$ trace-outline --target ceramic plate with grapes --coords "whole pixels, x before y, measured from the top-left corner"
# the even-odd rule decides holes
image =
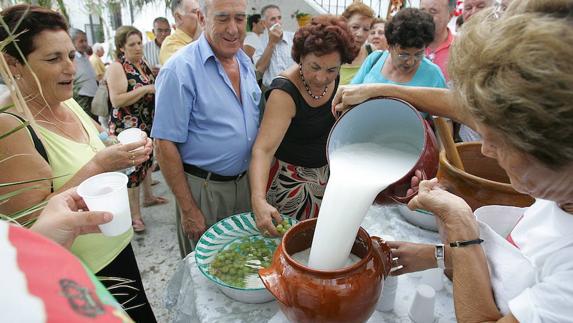
[[[253,213],[244,213],[233,215],[218,222],[207,230],[202,236],[195,247],[195,259],[200,270],[206,277],[217,285],[224,294],[238,301],[249,303],[262,303],[272,300],[273,296],[267,291],[258,275],[258,268],[268,266],[272,260],[274,252],[280,242],[280,238],[272,238],[264,237],[257,228]],[[298,221],[284,216],[281,225],[282,233]]]

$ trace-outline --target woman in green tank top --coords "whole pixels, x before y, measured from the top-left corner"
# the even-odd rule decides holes
[[[53,180],[19,185],[15,189],[36,187],[15,196],[6,203],[0,204],[0,213],[9,214],[30,207],[48,199],[54,194],[78,185],[87,178],[100,173],[121,170],[147,161],[152,150],[152,141],[147,138],[136,143],[124,145],[119,144],[106,147],[99,137],[102,128],[89,118],[79,105],[71,98],[76,70],[74,59],[82,55],[86,47],[85,34],[80,32],[73,42],[68,33],[68,25],[61,15],[51,10],[29,5],[17,5],[3,9],[0,15],[12,33],[18,36],[18,49],[12,41],[4,48],[3,53],[14,79],[13,88],[20,89],[23,99],[16,100],[15,107],[0,115],[0,133],[5,133],[22,125],[24,119],[33,125],[25,127],[0,141],[1,162],[0,183],[28,181],[49,177]],[[123,305],[137,309],[128,311],[129,315],[136,321],[153,319],[153,313],[146,299],[140,276],[130,242],[133,235],[131,230],[123,235],[111,238],[98,234],[85,235],[77,238],[70,250],[91,270],[100,276],[123,278],[135,281],[133,287],[139,290],[134,301]],[[4,41],[10,36],[4,28],[0,28],[0,41]],[[6,193],[15,187],[0,187],[0,194]],[[39,214],[35,213],[24,220],[30,220]],[[1,103],[11,103],[9,99]]]
[[[372,51],[371,47],[365,45],[368,37],[372,22],[374,21],[375,15],[374,11],[368,6],[360,2],[355,2],[348,6],[342,14],[348,21],[348,25],[354,37],[355,42],[360,48],[360,52],[351,64],[342,64],[340,71],[340,85],[344,85],[349,84],[352,79],[358,71],[366,58]]]

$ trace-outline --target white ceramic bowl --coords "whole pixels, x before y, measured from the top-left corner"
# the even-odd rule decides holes
[[[438,232],[437,223],[435,217],[431,212],[419,210],[413,211],[408,208],[407,205],[399,205],[398,208],[400,213],[404,218],[408,222],[421,228],[432,231]]]
[[[241,288],[229,285],[211,274],[209,270],[210,263],[214,260],[219,251],[223,250],[229,245],[245,237],[251,237],[255,239],[261,239],[274,240],[274,244],[278,246],[280,242],[280,238],[264,238],[257,229],[255,219],[253,213],[243,213],[228,217],[218,222],[207,230],[202,236],[198,242],[195,249],[195,256],[196,262],[201,272],[221,290],[224,294],[233,299],[245,303],[263,303],[271,301],[275,298],[264,286],[261,281],[261,288]],[[298,222],[292,218],[282,217],[288,220],[291,226]]]

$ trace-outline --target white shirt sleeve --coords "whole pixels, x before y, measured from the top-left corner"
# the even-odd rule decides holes
[[[526,289],[516,297],[509,301],[509,307],[512,314],[521,322],[539,323],[544,322],[571,322],[573,319],[573,246],[570,245],[565,248],[558,251],[545,261],[543,268],[539,269],[537,277],[539,281],[534,285]]]
[[[253,56],[253,61],[255,65],[263,54],[264,51],[268,43],[268,35],[266,29],[261,36],[259,38],[259,46],[256,47],[256,50]]]
[[[248,33],[244,41],[244,45],[247,45],[257,49],[260,47],[261,42],[259,36],[254,33]]]

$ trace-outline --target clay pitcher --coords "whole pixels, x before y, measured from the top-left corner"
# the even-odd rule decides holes
[[[376,202],[383,204],[396,202],[401,203],[406,203],[417,194],[416,190],[410,194],[406,194],[416,170],[420,170],[424,179],[430,179],[435,177],[438,169],[438,147],[436,138],[429,124],[413,106],[401,99],[386,97],[370,99],[356,106],[344,113],[337,121],[330,132],[327,145],[327,157],[335,150],[345,145],[363,143],[373,143],[383,146],[385,142],[399,142],[404,145],[417,147],[418,159],[414,166],[397,181],[388,187],[377,196]]]
[[[370,237],[364,229],[360,228],[351,252],[362,259],[359,262],[349,267],[334,271],[318,271],[307,267],[295,261],[291,256],[300,251],[310,248],[313,237],[317,219],[315,218],[300,222],[286,233],[274,254],[273,261],[270,267],[259,270],[259,274],[265,286],[276,298],[282,311],[291,322],[366,322],[374,311],[384,283],[384,278],[388,276],[391,266],[392,256],[390,247],[379,237]]]
[[[506,172],[499,165],[496,160],[485,156],[481,152],[481,142],[456,143],[457,149],[464,166],[465,172],[453,166],[447,159],[444,150],[440,154],[440,164],[437,176],[439,180],[448,190],[464,199],[470,206],[474,210],[482,206],[489,205],[506,205],[522,207],[530,206],[534,201],[531,196],[517,192],[511,185]]]

